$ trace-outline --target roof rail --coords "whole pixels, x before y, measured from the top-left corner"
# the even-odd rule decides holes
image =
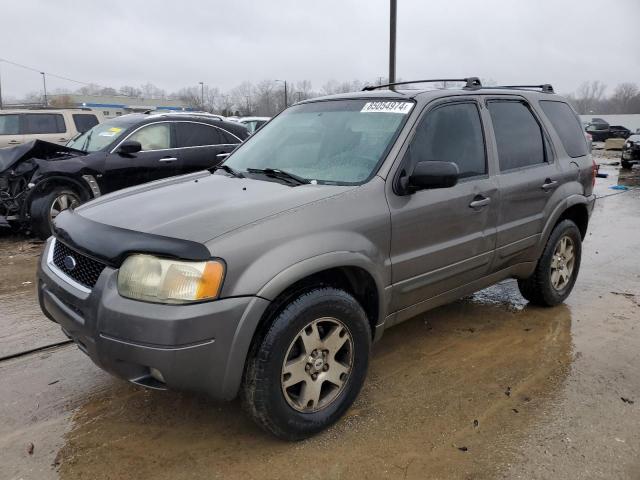
[[[496,86],[492,86],[482,87],[485,89],[520,89],[527,90],[540,89],[544,93],[555,93],[552,84],[541,84],[539,85],[512,85]]]
[[[459,82],[464,82],[467,89],[475,89],[483,87],[480,80],[478,77],[466,77],[468,78],[448,79],[432,79],[420,80],[397,82],[380,85],[366,86],[361,91],[370,91],[386,87],[401,85],[405,85],[418,83]]]

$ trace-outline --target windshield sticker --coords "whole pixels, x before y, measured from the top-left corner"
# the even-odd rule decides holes
[[[99,133],[99,136],[106,137],[111,137],[115,136],[117,132],[105,131],[107,132],[103,132]]]
[[[117,133],[119,132],[123,129],[122,128],[114,127],[113,127],[108,130],[111,132]]]
[[[361,112],[368,113],[391,113],[408,114],[411,110],[414,104],[410,102],[381,101],[380,101],[378,102],[367,102],[361,110]]]

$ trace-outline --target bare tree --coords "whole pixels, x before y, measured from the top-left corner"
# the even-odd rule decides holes
[[[615,89],[613,94],[610,99],[612,109],[612,113],[618,113],[622,114],[627,113],[633,113],[632,100],[639,95],[639,90],[636,84],[627,82],[619,84]]]
[[[586,114],[597,112],[600,108],[604,93],[606,89],[606,85],[597,80],[596,81],[584,82],[578,89],[575,96],[575,106],[579,113]]]

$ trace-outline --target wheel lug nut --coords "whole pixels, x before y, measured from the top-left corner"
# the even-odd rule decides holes
[[[323,367],[323,371],[327,371],[329,369],[329,365],[327,364],[326,363]]]
[[[312,375],[312,379],[315,380],[317,379],[318,375],[319,374],[315,373],[313,374]]]

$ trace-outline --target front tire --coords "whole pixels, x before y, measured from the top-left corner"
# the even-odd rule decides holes
[[[532,304],[549,307],[557,305],[563,302],[571,292],[578,275],[581,258],[581,234],[575,223],[570,220],[562,220],[553,230],[538,261],[536,268],[532,276],[526,279],[518,279],[518,285],[519,289],[524,298]]]
[[[275,318],[263,338],[255,345],[248,361],[241,394],[244,407],[262,428],[280,438],[288,440],[300,440],[314,435],[337,421],[349,408],[361,390],[368,367],[371,345],[371,333],[367,317],[360,304],[347,292],[332,288],[318,288],[300,295],[287,305]]]
[[[73,190],[65,186],[58,186],[46,192],[39,194],[32,200],[31,207],[31,231],[40,239],[45,240],[52,235],[53,229],[53,221],[58,214],[67,209],[79,206],[81,202],[80,196]]]

